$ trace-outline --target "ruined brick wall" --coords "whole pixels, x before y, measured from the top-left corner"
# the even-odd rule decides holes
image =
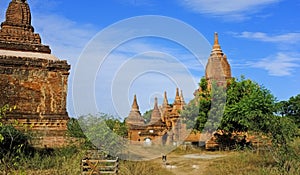
[[[15,112],[24,115],[53,115],[51,114],[60,115],[66,115],[66,102],[67,84],[70,66],[64,61],[55,61],[39,59],[35,59],[16,57],[0,56],[0,88],[2,93],[0,95],[0,105],[10,104],[12,106],[16,105],[17,108]]]
[[[67,84],[70,66],[64,61],[51,60],[35,58],[17,57],[0,55],[0,106],[8,104],[17,108],[10,113],[8,113],[4,120],[8,122],[18,121],[19,125],[35,133],[35,137],[40,139],[35,140],[34,144],[42,147],[47,146],[47,147],[60,146],[65,143],[61,141],[63,140],[66,134],[67,124],[69,118],[66,109]]]

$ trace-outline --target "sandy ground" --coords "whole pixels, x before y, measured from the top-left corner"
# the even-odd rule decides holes
[[[161,159],[157,159],[156,161],[161,163],[163,167],[167,168],[170,172],[176,175],[204,175],[204,171],[206,168],[213,160],[225,158],[224,157],[228,155],[226,153],[222,153],[216,152],[208,153],[203,152],[203,153],[184,154],[180,154],[172,153],[167,156],[167,160],[164,164]]]

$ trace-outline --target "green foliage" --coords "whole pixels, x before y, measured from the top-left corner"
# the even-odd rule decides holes
[[[300,161],[299,156],[290,146],[290,144],[294,139],[297,133],[296,123],[299,128],[300,95],[293,97],[288,101],[279,102],[276,105],[274,96],[264,87],[248,79],[248,80],[243,77],[239,80],[233,79],[228,82],[226,93],[224,91],[221,86],[212,85],[212,89],[209,93],[207,89],[207,84],[203,78],[199,84],[201,91],[197,95],[195,99],[192,100],[183,112],[183,116],[187,119],[197,124],[193,128],[202,132],[204,127],[208,132],[217,127],[214,125],[219,123],[219,119],[222,118],[219,128],[224,134],[217,138],[222,140],[222,144],[226,144],[226,141],[231,139],[231,133],[236,132],[247,132],[249,131],[267,136],[272,140],[272,147],[271,147],[274,159],[277,163],[278,167],[282,172],[282,174],[290,172],[288,167],[291,162]],[[225,97],[224,94],[226,94],[226,106],[221,105]],[[220,112],[225,107],[224,115]],[[281,116],[276,116],[273,114],[278,114]],[[190,127],[189,123],[187,126]]]
[[[125,122],[120,122],[120,120],[118,119],[116,119],[111,116],[105,120],[106,124],[109,128],[112,131],[116,134],[122,137],[127,137],[128,133],[128,130],[125,124]]]
[[[253,131],[260,131],[264,129],[264,125],[269,122],[268,116],[273,115],[275,102],[275,98],[273,96],[270,91],[250,80],[246,80],[242,78],[240,81],[232,79],[227,89],[227,94],[226,105],[225,110],[220,129],[230,132],[237,131],[242,131],[246,132],[250,130]]]
[[[117,155],[121,153],[121,152],[124,147],[124,142],[125,144],[124,138],[123,138],[125,134],[127,135],[125,131],[126,127],[118,121],[114,119],[113,118],[113,117],[106,114],[101,114],[96,116],[90,115],[86,116],[82,116],[78,118],[78,121],[82,129],[82,130],[88,139],[92,142],[94,146],[98,149],[105,155],[117,156]],[[122,135],[117,135],[120,134]]]
[[[300,127],[300,94],[294,97],[292,97],[287,101],[282,101],[277,103],[276,106],[277,114],[283,117],[285,116],[290,118],[295,122],[299,129]]]
[[[22,156],[27,153],[27,154],[31,151],[31,147],[30,147],[28,142],[29,136],[16,129],[11,125],[4,125],[1,121],[3,117],[5,117],[6,113],[11,111],[15,109],[15,108],[16,107],[12,108],[8,105],[6,105],[1,108],[0,109],[0,160],[1,164],[5,170],[18,165],[18,163]]]
[[[226,102],[226,88],[222,86],[217,85],[214,81],[211,86],[212,86],[211,93],[210,91],[211,99],[211,104],[210,109],[208,113],[208,118],[205,127],[206,132],[212,133],[213,132],[219,129],[220,129],[220,125],[223,115]]]
[[[233,79],[229,81],[227,89],[212,82],[212,87],[209,91],[205,78],[202,78],[199,85],[201,90],[182,113],[187,120],[188,127],[192,126],[188,123],[194,123],[194,129],[201,131],[205,128],[206,132],[212,132],[218,129],[228,132],[241,131],[245,132],[249,130],[256,131],[260,131],[264,129],[265,123],[269,122],[268,116],[273,114],[274,110],[275,99],[267,89],[250,80],[246,80],[243,78],[240,80]]]
[[[273,145],[272,149],[273,156],[276,162],[278,163],[279,167],[284,168],[287,163],[295,161],[300,161],[300,158],[297,152],[291,147],[290,142],[291,144],[294,140],[297,133],[297,127],[294,122],[290,118],[286,117],[279,117],[273,116],[273,120],[271,120],[270,124],[265,128],[269,128],[269,132],[268,132],[271,136]],[[288,169],[281,169],[285,172],[288,172]]]
[[[153,109],[146,111],[142,116],[145,120],[146,123],[149,123],[151,118],[151,116]]]
[[[71,118],[68,122],[67,126],[68,130],[68,132],[67,130],[69,136],[71,137],[80,138],[86,138],[86,137],[81,128],[79,124],[77,119],[73,118]]]
[[[8,105],[4,105],[4,106],[0,108],[0,127],[4,126],[3,125],[2,121],[1,123],[2,118],[4,118],[7,112],[10,112],[16,107],[12,108]],[[0,133],[0,143],[4,140],[4,136]]]
[[[1,169],[3,168],[6,172],[9,169],[19,166],[20,161],[23,157],[28,155],[31,153],[32,149],[28,143],[28,139],[29,137],[20,131],[15,129],[13,126],[9,125],[4,125],[0,127],[0,133],[3,137],[2,143],[1,141],[0,144],[0,161],[2,166]]]
[[[202,77],[200,81],[199,86],[202,92],[208,92],[208,83],[205,77]]]
[[[67,147],[59,149],[36,149],[29,155],[23,154],[18,161],[18,165],[9,169],[3,172],[5,174],[25,174],[27,175],[46,174],[64,175],[69,174],[80,174],[80,161],[84,155],[84,151],[80,151],[77,147],[71,146],[72,147]],[[8,163],[12,160],[7,160]],[[0,165],[0,171],[2,170]]]
[[[184,110],[181,111],[181,115],[187,125],[188,129],[193,129],[198,131],[202,131],[204,128],[208,118],[208,113],[210,109],[211,105],[211,96],[209,90],[208,92],[207,82],[205,78],[202,78],[200,83],[199,84],[202,90],[196,94],[196,97],[186,106]]]

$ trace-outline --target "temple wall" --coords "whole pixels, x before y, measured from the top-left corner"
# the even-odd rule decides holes
[[[6,56],[0,55],[0,106],[8,104],[17,108],[9,113],[7,115],[3,120],[8,123],[15,123],[17,120],[19,129],[25,129],[30,131],[36,139],[34,142],[34,146],[41,147],[60,147],[67,142],[64,141],[66,135],[67,127],[67,123],[69,118],[66,109],[67,85],[70,66],[68,65],[66,61],[19,57]]]
[[[66,101],[68,77],[70,68],[65,61],[54,61],[39,59],[35,59],[16,57],[12,57],[0,56],[0,88],[2,93],[0,95],[0,106],[7,104],[11,106],[16,106],[15,114],[16,113],[27,115],[49,115],[53,114],[58,115],[66,115]]]

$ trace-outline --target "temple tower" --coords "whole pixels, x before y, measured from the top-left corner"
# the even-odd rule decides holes
[[[208,62],[206,66],[205,76],[208,82],[209,85],[209,87],[214,80],[217,84],[225,84],[227,80],[231,78],[231,69],[229,64],[227,60],[227,57],[223,52],[219,43],[219,40],[218,35],[216,32],[214,35],[214,43],[209,59],[208,57]]]
[[[129,114],[127,119],[126,120],[126,124],[129,125],[135,125],[140,126],[144,125],[144,120],[141,116],[141,114],[139,110],[139,105],[138,107],[137,98],[135,94],[134,97],[134,98],[131,110]]]
[[[40,35],[34,32],[34,28],[31,24],[31,14],[29,6],[26,0],[12,0],[10,3],[8,8],[6,12],[6,20],[1,24],[0,35],[0,49],[5,49],[21,51],[27,51],[45,53],[51,53],[49,46],[42,45]]]
[[[12,0],[7,8],[5,21],[1,24],[0,33],[0,88],[1,92],[0,97],[0,106],[8,104],[11,106],[16,106],[17,109],[7,114],[3,122],[13,122],[17,121],[22,126],[26,126],[28,130],[33,131],[35,137],[33,145],[43,147],[59,147],[66,144],[66,139],[67,123],[69,119],[66,109],[67,86],[70,67],[66,61],[62,61],[53,55],[51,53],[49,46],[43,45],[39,34],[34,33],[34,29],[31,23],[31,14],[29,6],[26,0]]]
[[[173,105],[172,113],[175,115],[179,115],[179,111],[182,110],[184,106],[183,95],[181,96],[179,93],[179,89],[177,87],[176,91],[176,94],[175,99]]]
[[[158,107],[158,100],[156,96],[155,98],[154,107],[151,114],[150,125],[164,125],[161,118],[161,114]]]
[[[172,108],[169,104],[167,96],[167,92],[164,92],[164,99],[162,107],[161,117],[162,121],[167,123],[168,126],[167,119],[170,114],[172,110]]]

